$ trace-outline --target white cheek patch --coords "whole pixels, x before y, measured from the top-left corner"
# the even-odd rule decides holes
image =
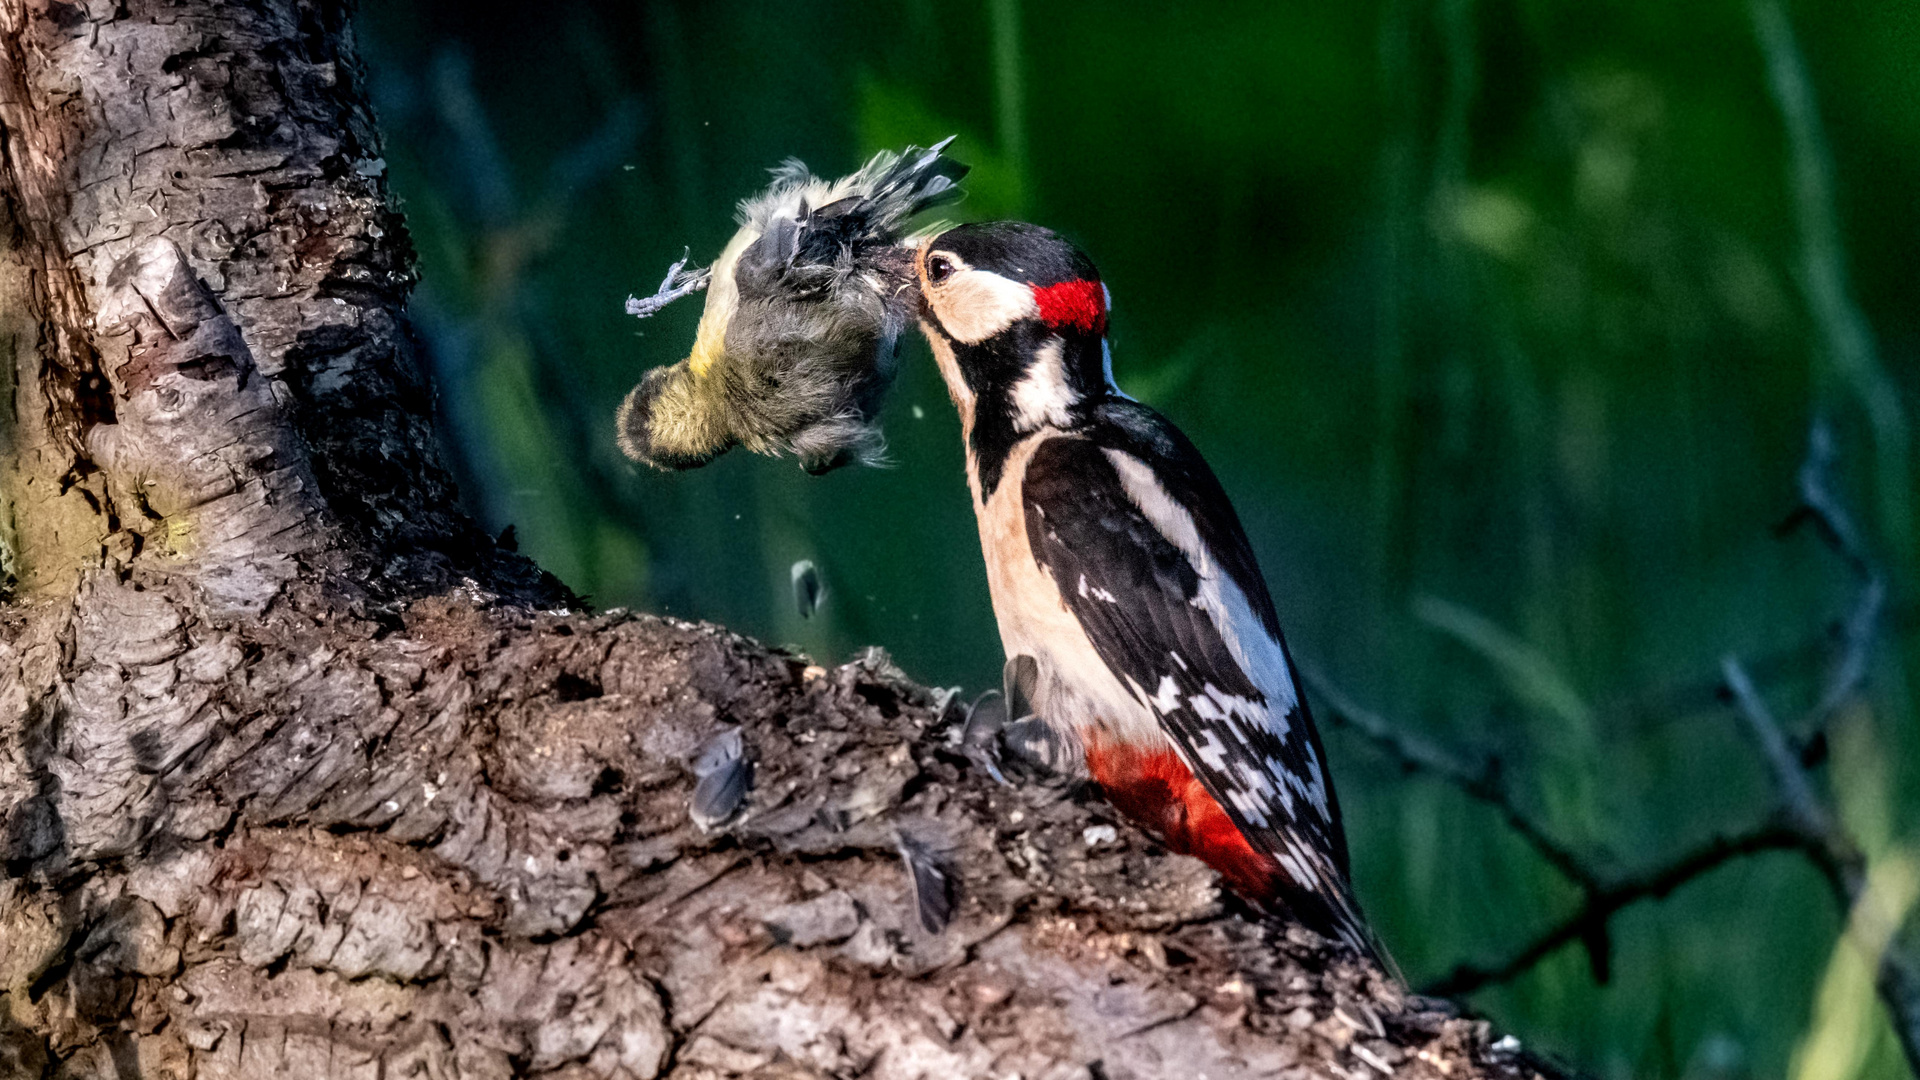
[[[1062,339],[1054,336],[1041,346],[1022,378],[1012,388],[1010,398],[1013,405],[1016,430],[1032,431],[1048,425],[1058,428],[1067,428],[1071,422],[1070,408],[1079,398],[1069,385],[1065,377]]]
[[[950,344],[922,319],[922,327],[950,396],[959,413],[964,432],[971,433],[974,414],[974,394],[967,384],[955,358]]]
[[[960,270],[930,293],[929,302],[944,331],[953,339],[964,344],[977,344],[1003,331],[1020,319],[1038,317],[1038,306],[1030,286],[986,271]]]

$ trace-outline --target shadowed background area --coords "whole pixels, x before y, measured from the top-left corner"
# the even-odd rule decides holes
[[[1042,0],[773,3],[562,0],[538,8],[468,0],[387,0],[360,21],[389,161],[425,275],[413,308],[433,364],[463,488],[474,512],[595,603],[711,620],[833,663],[878,642],[916,679],[975,691],[999,683],[999,653],[951,408],[917,337],[884,416],[895,466],[808,478],[793,464],[734,454],[686,475],[640,472],[613,447],[613,408],[646,368],[680,359],[692,341],[697,298],[643,324],[621,314],[686,247],[709,260],[733,231],[732,206],[787,155],[838,176],[878,149],[959,134],[955,155],[975,166],[958,218],[1024,217],[1064,231],[1091,253],[1111,288],[1117,381],[1189,431],[1235,498],[1303,666],[1358,703],[1465,755],[1494,757],[1517,802],[1592,865],[1626,870],[1749,822],[1768,808],[1767,778],[1718,692],[1721,656],[1745,656],[1783,716],[1814,697],[1851,578],[1809,530],[1778,536],[1817,414],[1838,434],[1840,488],[1890,589],[1864,702],[1836,719],[1822,773],[1868,854],[1904,854],[1914,833],[1915,465],[1908,428],[1919,384],[1920,7],[1897,0],[1846,0],[1791,8],[1794,69],[1768,70],[1772,2],[1675,5],[1514,0],[1092,5]],[[1528,1041],[1600,1076],[1900,1076],[1906,1071],[1881,1012],[1833,957],[1842,918],[1806,861],[1778,852],[1735,861],[1615,918],[1606,942],[1571,946],[1467,999]],[[1479,802],[1398,764],[1348,731],[1328,732],[1363,901],[1416,986],[1467,962],[1495,963],[1580,905],[1581,893]],[[807,559],[826,588],[812,619],[797,611],[789,570]],[[1818,117],[1793,117],[1794,86],[1817,100]]]

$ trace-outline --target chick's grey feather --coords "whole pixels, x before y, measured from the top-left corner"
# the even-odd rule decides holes
[[[743,804],[752,786],[752,762],[747,753],[742,732],[736,726],[720,733],[704,744],[690,767],[697,781],[689,803],[689,816],[702,831],[708,831],[730,819]]]
[[[939,934],[950,924],[959,904],[959,883],[952,852],[940,837],[931,834],[917,835],[903,829],[896,834],[897,847],[907,871],[919,923],[928,934]]]
[[[819,608],[824,592],[817,568],[812,561],[803,559],[795,562],[791,568],[790,575],[797,611],[802,619],[809,619]]]

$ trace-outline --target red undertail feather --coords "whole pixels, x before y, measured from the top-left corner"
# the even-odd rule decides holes
[[[1085,757],[1091,774],[1111,803],[1132,819],[1159,834],[1171,850],[1201,859],[1218,872],[1238,894],[1269,907],[1281,902],[1281,868],[1275,860],[1253,849],[1221,806],[1170,748],[1146,749],[1130,745],[1090,740]]]

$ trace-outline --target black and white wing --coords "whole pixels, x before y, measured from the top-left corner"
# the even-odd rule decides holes
[[[1141,406],[1130,406],[1129,425],[1140,438],[1114,431],[1114,438],[1055,437],[1038,446],[1025,472],[1022,489],[1030,547],[1114,676],[1155,715],[1188,766],[1254,847],[1282,869],[1281,898],[1304,923],[1367,950],[1366,931],[1351,897],[1343,829],[1318,739],[1301,698],[1269,595],[1236,514],[1203,459],[1170,424]]]

